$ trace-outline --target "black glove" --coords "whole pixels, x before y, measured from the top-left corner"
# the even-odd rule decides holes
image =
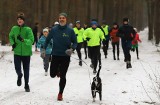
[[[88,41],[92,38],[86,38],[87,42]]]
[[[42,50],[44,47],[42,44],[41,46]]]
[[[13,50],[16,46],[15,42],[12,46],[12,48]]]
[[[78,36],[78,34],[75,35]]]
[[[25,40],[19,35],[18,34],[17,39],[20,40],[22,42]]]
[[[102,42],[104,46],[105,44],[106,46],[106,40],[104,38]]]
[[[48,43],[52,46],[53,45],[52,42]]]

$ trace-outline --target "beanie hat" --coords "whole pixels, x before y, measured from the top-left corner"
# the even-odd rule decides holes
[[[67,18],[67,14],[65,13],[60,13],[59,16],[63,16]]]
[[[97,27],[98,23],[96,21],[92,21],[91,24],[91,26],[96,25]]]
[[[54,24],[54,25],[58,25],[60,23],[56,21]]]
[[[25,18],[24,13],[18,13],[17,18],[18,19],[19,18],[23,20],[24,22],[25,20]]]
[[[71,27],[72,29],[73,25],[72,23],[71,23],[69,23],[69,27]]]
[[[123,17],[123,23],[125,21],[129,22],[129,20],[126,16],[124,19]]]
[[[104,20],[103,19],[102,24],[106,24],[106,20]]]
[[[44,27],[43,32],[49,32],[49,31],[46,27],[45,29]]]
[[[77,19],[76,24],[79,23],[80,25],[80,21],[78,20]]]

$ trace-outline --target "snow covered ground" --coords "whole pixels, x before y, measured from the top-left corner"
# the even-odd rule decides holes
[[[50,76],[44,76],[43,63],[39,53],[33,52],[33,55],[31,59],[30,78],[30,84],[31,92],[27,94],[24,90],[24,82],[21,87],[17,87],[16,83],[17,77],[14,67],[13,58],[13,52],[11,52],[11,47],[5,46],[0,46],[0,105],[147,105],[151,103],[150,97],[154,102],[158,102],[158,98],[156,96],[154,92],[153,85],[149,78],[149,74],[154,77],[153,72],[156,74],[159,69],[160,61],[160,52],[157,52],[157,48],[150,42],[147,41],[148,36],[147,35],[148,30],[146,29],[140,33],[140,38],[142,39],[142,43],[139,44],[139,50],[140,56],[139,54],[140,59],[138,61],[136,58],[136,52],[131,52],[132,56],[132,69],[126,69],[126,65],[123,60],[124,59],[123,54],[121,48],[120,57],[120,61],[116,60],[117,61],[113,60],[112,49],[111,45],[110,45],[107,59],[105,59],[102,50],[102,68],[100,74],[102,81],[103,86],[102,97],[102,101],[99,101],[98,93],[96,98],[96,102],[92,102],[92,99],[90,87],[90,83],[93,77],[92,70],[88,65],[90,65],[90,59],[84,59],[84,53],[82,48],[83,59],[87,64],[86,66],[83,62],[83,66],[81,68],[78,64],[78,61],[74,58],[78,58],[76,54],[73,54],[71,60],[69,69],[67,75],[67,83],[64,92],[63,96],[64,100],[60,102],[57,99],[59,84],[59,78],[50,78]],[[149,96],[145,93],[147,92]]]

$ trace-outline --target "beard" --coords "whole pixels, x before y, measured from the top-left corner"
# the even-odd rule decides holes
[[[65,26],[66,24],[66,22],[62,21],[61,21],[58,23],[62,26]]]

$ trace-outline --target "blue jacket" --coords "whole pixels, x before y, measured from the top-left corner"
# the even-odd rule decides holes
[[[47,46],[52,38],[53,40],[52,55],[59,56],[68,56],[65,52],[66,50],[70,48],[75,49],[76,49],[77,45],[77,39],[75,34],[73,30],[74,29],[72,29],[68,26],[67,25],[63,26],[58,25],[54,27],[53,27],[50,32],[47,38],[46,37],[45,48],[47,48]]]
[[[46,42],[46,38],[43,34],[43,37],[42,35],[37,44],[38,49],[39,47],[41,52],[42,52],[42,46],[44,49],[45,40]],[[51,54],[52,50],[52,46],[53,44],[52,40],[51,40],[46,49],[46,54]]]

